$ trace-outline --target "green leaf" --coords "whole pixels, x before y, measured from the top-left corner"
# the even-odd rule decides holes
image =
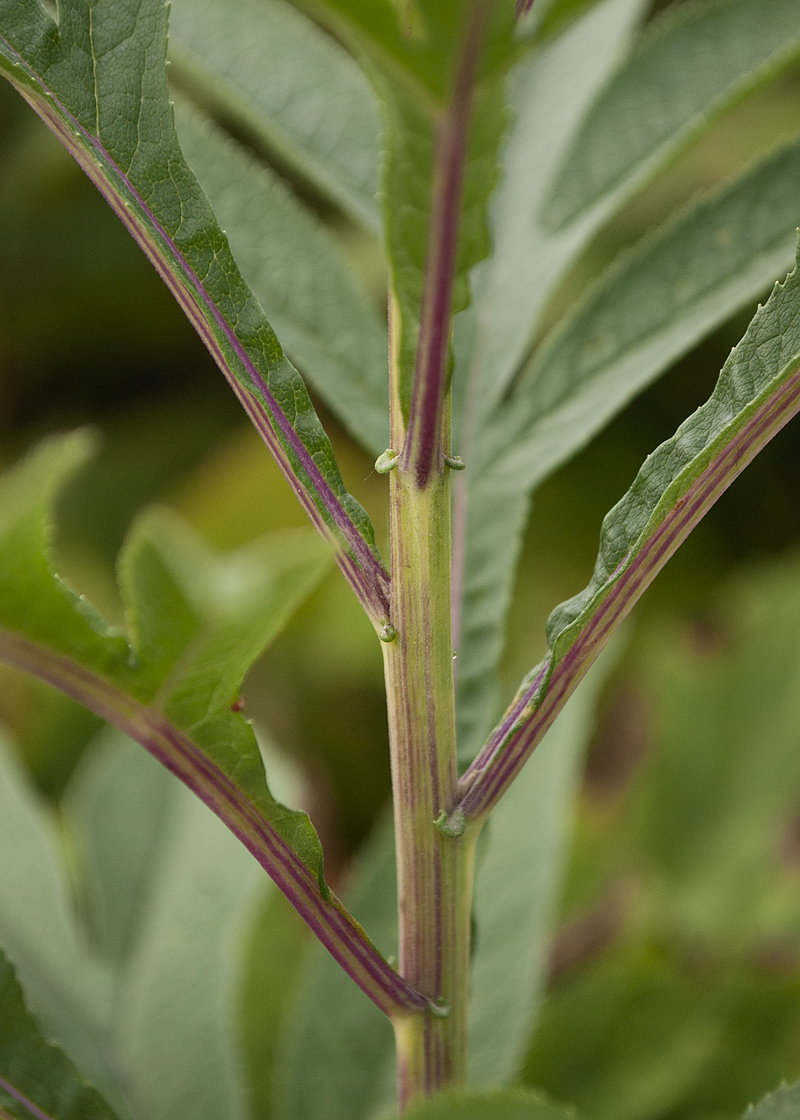
[[[117,970],[122,967],[137,940],[152,888],[170,839],[177,783],[147,752],[112,729],[105,730],[91,745],[66,789],[61,808],[72,839],[82,911],[94,949]]]
[[[505,81],[511,121],[501,148],[501,175],[488,209],[493,249],[491,257],[474,268],[471,277],[473,303],[455,322],[454,416],[458,425],[463,411],[475,410],[479,418],[491,414],[529,350],[545,305],[567,269],[597,229],[598,219],[593,216],[555,234],[542,225],[540,210],[564,157],[590,107],[626,49],[644,11],[644,0],[605,0],[587,11],[561,34],[533,50],[514,65]]]
[[[632,249],[611,267],[538,350],[509,399],[487,420],[468,482],[469,526],[480,525],[467,539],[459,684],[463,758],[472,758],[497,694],[495,669],[501,652],[500,622],[507,609],[519,535],[526,513],[528,493],[583,447],[633,397],[694,344],[759,293],[790,264],[799,217],[795,183],[800,172],[800,145],[794,142],[764,160],[730,184],[695,203]],[[495,547],[498,540],[509,541],[505,548]]]
[[[88,1083],[64,1053],[46,1041],[33,1017],[27,1009],[20,986],[8,959],[0,948],[0,1107],[6,1115],[25,1120],[34,1115],[50,1120],[115,1120],[114,1113],[95,1088]]]
[[[0,626],[63,655],[172,719],[213,760],[284,834],[317,874],[321,874],[321,849],[305,814],[293,814],[274,803],[265,783],[259,751],[249,724],[232,707],[247,668],[320,579],[327,566],[324,551],[312,535],[295,530],[251,544],[223,560],[216,557],[165,511],[155,511],[138,521],[120,557],[120,584],[131,638],[111,629],[93,609],[51,572],[48,558],[48,509],[55,488],[89,451],[85,433],[74,436],[45,442],[37,452],[4,478],[0,492]]]
[[[580,449],[616,413],[668,366],[791,267],[800,215],[796,186],[800,167],[800,143],[795,142],[772,155],[721,190],[692,205],[617,261],[537,352],[508,403],[495,417],[494,443],[501,471],[518,474],[523,485],[535,486]]]
[[[470,987],[469,1081],[476,1086],[507,1084],[516,1080],[543,995],[549,947],[561,886],[571,817],[583,756],[592,728],[597,695],[614,663],[613,656],[597,665],[586,682],[569,703],[485,826],[488,834],[476,874],[474,914],[475,947]]]
[[[503,176],[489,208],[495,251],[490,259],[473,270],[474,304],[455,321],[454,413],[457,426],[463,412],[474,413],[479,433],[526,351],[547,297],[595,227],[585,223],[561,235],[550,235],[538,221],[538,208],[562,156],[591,101],[625,46],[642,10],[641,0],[605,0],[555,39],[516,64],[506,83],[513,119],[503,150]],[[467,505],[458,680],[458,738],[460,759],[470,762],[486,735],[499,704],[497,670],[502,651],[504,622],[510,602],[516,561],[529,508],[529,493],[514,478],[497,478],[494,444],[470,437],[469,422],[464,419],[454,447],[468,460],[465,477],[456,483],[456,501]]]
[[[291,1012],[299,970],[308,946],[306,931],[301,920],[282,895],[273,892],[266,897],[264,906],[256,918],[246,947],[245,964],[240,983],[239,1028],[243,1063],[252,1114],[260,1120],[272,1120],[275,1087],[288,1019]]]
[[[354,435],[376,455],[388,446],[389,407],[386,328],[364,294],[335,241],[319,221],[293,197],[274,175],[259,164],[179,98],[174,112],[182,151],[209,197],[241,268],[290,354],[328,406]]]
[[[120,584],[130,638],[111,630],[95,612],[50,572],[45,554],[47,500],[65,470],[86,453],[85,438],[51,440],[7,477],[0,493],[0,658],[51,683],[141,743],[206,802],[265,868],[346,971],[386,1013],[425,1007],[425,998],[409,987],[385,961],[323,882],[321,845],[306,814],[282,807],[270,793],[251,726],[241,717],[238,689],[247,668],[325,571],[327,560],[314,536],[288,532],[248,545],[223,561],[209,552],[185,529],[161,512],[142,520],[132,533],[120,562]]]
[[[649,456],[629,491],[604,519],[597,565],[591,583],[583,592],[554,610],[547,624],[548,642],[559,662],[609,592],[632,567],[671,516],[680,515],[692,491],[715,483],[722,488],[735,477],[754,453],[794,414],[794,381],[800,362],[800,267],[796,267],[784,283],[776,285],[766,305],[758,310],[744,337],[727,359],[711,398],[681,425],[676,434]],[[787,404],[782,408],[783,393]]]
[[[562,228],[592,206],[601,205],[606,213],[619,206],[733,103],[777,75],[800,55],[800,12],[794,0],[772,0],[767,8],[757,0],[710,0],[679,7],[656,23],[595,104],[573,144],[550,191],[544,215],[551,228]]]
[[[377,201],[380,154],[380,122],[368,82],[354,61],[332,40],[302,14],[283,3],[248,0],[172,0],[169,54],[181,85],[244,125],[269,147],[361,222],[376,230],[380,223]]]
[[[800,1085],[791,1086],[783,1086],[746,1111],[743,1120],[794,1120],[800,1109]]]
[[[482,1094],[448,1091],[433,1099],[411,1106],[402,1115],[409,1120],[572,1120],[576,1115],[570,1110],[566,1110],[547,1101],[541,1096],[519,1090]]]
[[[275,1120],[317,1120],[323,1100],[326,1120],[363,1120],[392,1105],[396,1096],[396,1068],[392,1027],[345,977],[327,954],[312,946],[298,985],[291,1016],[286,1025],[286,1040],[277,1073]],[[351,909],[368,929],[384,953],[397,953],[397,892],[393,830],[388,820],[377,829],[355,871],[347,900]]]
[[[407,416],[411,398],[429,234],[429,219],[433,192],[436,134],[450,105],[453,84],[459,66],[471,5],[460,0],[421,0],[413,6],[413,27],[403,29],[394,5],[387,0],[366,6],[350,0],[327,0],[337,28],[353,46],[373,82],[383,115],[384,156],[382,182],[383,222],[393,298],[393,346],[403,413]],[[459,235],[453,294],[453,312],[463,309],[469,301],[468,271],[489,252],[486,204],[496,179],[496,152],[507,121],[502,77],[513,56],[513,4],[506,0],[490,6],[474,91],[468,139],[465,145]]]
[[[133,1097],[153,1118],[178,1116],[191,1104],[192,1116],[237,1117],[249,1115],[244,1103],[247,1089],[238,1049],[238,1013],[254,917],[268,899],[286,904],[240,844],[160,765],[137,745],[111,729],[98,738],[69,787],[63,810],[75,841],[74,862],[96,942],[115,966],[115,993],[103,1040],[115,1068],[122,1070]],[[283,798],[294,799],[294,778],[285,776],[286,767],[269,755],[270,776]],[[259,967],[273,965],[274,945],[262,941],[258,944],[266,958]],[[275,1003],[275,994],[262,988],[247,995]],[[292,913],[291,933],[297,938],[300,919]]]
[[[172,834],[148,900],[147,910],[115,1000],[114,1027],[116,1050],[144,1111],[155,1120],[170,1120],[187,1114],[198,1120],[244,1120],[249,1114],[237,1035],[238,988],[244,965],[246,938],[259,900],[272,885],[244,847],[189,791],[179,787],[175,792]]]
[[[466,815],[487,810],[502,794],[570,692],[614,630],[679,545],[725,489],[761,449],[800,408],[800,268],[796,268],[783,285],[777,285],[765,306],[758,311],[743,339],[726,362],[711,398],[647,459],[629,491],[604,519],[596,570],[588,588],[552,612],[547,628],[550,655],[523,683],[515,699],[464,780],[465,796],[461,806]]]
[[[110,976],[100,964],[90,958],[76,928],[60,845],[53,818],[30,790],[6,744],[0,742],[0,945],[13,963],[26,992],[27,1002],[47,1033],[110,1096],[118,1099],[119,1089],[104,1057],[102,1025],[107,1015],[111,993]],[[0,1038],[5,1021],[0,1014]]]
[[[800,714],[800,574],[794,563],[759,569],[729,588],[716,613],[727,637],[724,648],[715,655],[692,653],[687,641],[670,633],[655,656],[655,684],[659,713],[657,742],[642,777],[637,846],[654,868],[666,906],[691,936],[734,947],[760,939],[780,937],[795,926],[797,911],[794,876],[779,884],[775,855],[790,821],[800,786],[796,731]],[[779,904],[784,892],[792,902]]]
[[[62,141],[100,189],[170,287],[222,369],[317,528],[338,548],[338,561],[375,622],[386,614],[387,578],[374,544],[374,533],[365,512],[345,491],[329,442],[317,418],[302,381],[285,356],[257,301],[241,277],[205,196],[179,151],[166,84],[167,7],[163,0],[100,0],[90,7],[79,0],[64,0],[58,27],[37,0],[2,0],[0,7],[0,68]]]

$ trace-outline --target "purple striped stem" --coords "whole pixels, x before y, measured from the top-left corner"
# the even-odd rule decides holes
[[[202,281],[124,172],[117,165],[99,139],[91,134],[52,93],[6,39],[0,37],[32,82],[38,87],[38,96],[20,82],[15,87],[69,151],[119,217],[175,297],[229,383],[315,527],[334,549],[337,563],[376,627],[388,617],[389,577],[289,421],[230,324],[226,320]],[[251,383],[256,386],[263,400],[254,395],[237,377],[223,349],[219,336],[223,336]],[[307,483],[296,473],[278,432],[297,459],[307,479]],[[322,515],[314,495],[327,511],[334,529]]]
[[[38,677],[97,714],[139,743],[178,778],[209,807],[254,856],[324,946],[359,987],[387,1015],[395,1018],[421,1012],[429,1005],[427,1000],[404,981],[370,942],[362,928],[333,894],[323,898],[316,875],[306,866],[273,825],[222,770],[185,735],[156,710],[143,705],[112,684],[73,661],[15,633],[0,628],[0,660]]]
[[[53,1120],[50,1114],[46,1113],[36,1105],[13,1085],[0,1075],[0,1088],[16,1101],[23,1106],[34,1120]],[[9,1113],[0,1108],[0,1118],[8,1118],[8,1120],[14,1120]]]
[[[696,479],[679,496],[670,510],[645,541],[638,545],[611,576],[603,598],[562,659],[552,665],[552,652],[526,687],[519,693],[481,752],[460,780],[460,807],[467,819],[481,818],[490,812],[519,772],[601,650],[664,565],[725,490],[778,431],[800,411],[800,369],[786,379],[731,438]]]
[[[517,18],[520,18],[528,13],[533,7],[534,0],[516,0],[516,14]]]
[[[468,142],[474,85],[488,0],[474,0],[456,75],[452,97],[440,123],[436,138],[432,201],[414,380],[407,432],[400,461],[400,469],[412,475],[419,489],[424,489],[432,476],[441,472],[443,462],[442,431],[451,325],[452,296],[458,247],[462,189]]]

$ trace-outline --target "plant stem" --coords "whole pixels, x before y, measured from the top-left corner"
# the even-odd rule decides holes
[[[392,624],[397,636],[384,647],[393,777],[398,874],[400,973],[406,981],[448,1013],[440,1017],[430,1010],[423,1015],[394,1017],[398,1046],[398,1082],[401,1108],[417,1096],[429,1095],[446,1086],[464,1083],[466,1072],[466,1028],[472,874],[476,826],[459,836],[458,820],[448,821],[458,800],[450,589],[451,569],[450,472],[442,465],[424,488],[419,490],[414,473],[396,469],[391,473],[392,546]]]
[[[392,754],[398,872],[400,972],[408,984],[450,1010],[445,1018],[430,1014],[397,1020],[400,1107],[415,1097],[464,1080],[466,1061],[466,978],[468,974],[472,836],[445,837],[435,821],[449,817],[456,804],[457,777],[450,604],[450,486],[445,472],[421,492],[408,477],[395,470],[392,479],[392,621],[397,637],[384,647]]]

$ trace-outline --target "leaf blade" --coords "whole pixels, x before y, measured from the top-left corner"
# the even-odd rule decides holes
[[[284,355],[273,332],[235,265],[224,237],[203,194],[182,157],[176,139],[166,85],[166,7],[160,2],[109,4],[103,0],[90,9],[72,2],[63,5],[59,30],[35,0],[19,4],[6,0],[0,6],[0,65],[11,82],[61,140],[98,187],[165,280],[220,367],[317,529],[333,545],[341,568],[376,625],[387,613],[388,579],[374,544],[374,533],[365,512],[345,490],[329,442],[317,418],[301,379]]]
[[[529,494],[509,477],[498,477],[491,439],[476,438],[483,424],[487,423],[525,353],[549,292],[595,228],[590,222],[555,239],[540,225],[538,207],[562,155],[593,97],[626,44],[642,11],[640,0],[611,0],[597,5],[559,37],[515,65],[506,81],[513,118],[504,146],[504,173],[490,207],[492,233],[497,247],[491,259],[472,270],[474,305],[454,320],[454,414],[456,449],[466,457],[467,471],[454,482],[456,568],[461,587],[456,597],[458,668],[458,737],[460,758],[467,763],[474,758],[490,728],[493,713],[499,708],[498,666],[502,652],[504,620],[510,604],[515,566],[530,505]]]
[[[742,1120],[791,1120],[800,1105],[800,1085],[783,1086],[746,1111]]]
[[[777,284],[766,305],[759,310],[743,339],[727,361],[711,398],[647,459],[630,490],[605,518],[595,574],[585,590],[553,611],[546,630],[551,654],[527,677],[491,739],[462,780],[464,813],[484,813],[502,794],[584,672],[627,612],[703,515],[758,452],[800,409],[800,267],[796,267],[782,286]]]
[[[176,126],[183,153],[203,186],[227,235],[239,265],[290,354],[344,425],[376,455],[388,446],[387,330],[368,301],[332,237],[282,186],[279,180],[247,155],[200,114],[178,98],[176,105]]]
[[[115,1114],[94,1087],[83,1078],[73,1063],[56,1047],[46,1041],[33,1017],[27,1010],[21,988],[8,959],[0,948],[0,1106],[5,1108],[11,1116],[26,1120],[32,1116],[40,1120],[115,1120]]]
[[[171,7],[170,55],[184,84],[231,112],[360,221],[376,232],[381,224],[376,200],[380,157],[380,123],[368,82],[349,56],[298,11],[284,4],[234,0],[223,5],[214,0],[178,0]]]
[[[42,513],[62,471],[84,447],[82,439],[53,441],[10,475],[0,502],[0,659],[52,684],[143,745],[215,811],[268,872],[353,978],[388,1012],[408,1000],[414,1008],[425,1007],[425,999],[402,982],[323,883],[321,846],[307,816],[279,805],[269,792],[252,730],[232,702],[247,663],[286,616],[286,607],[297,601],[280,579],[271,581],[261,565],[248,564],[250,578],[265,598],[246,608],[240,596],[220,588],[219,581],[203,572],[203,562],[191,564],[191,580],[201,585],[183,617],[190,642],[185,663],[167,639],[168,657],[148,661],[147,635],[155,642],[174,620],[174,611],[160,608],[181,599],[179,584],[147,535],[135,533],[123,569],[133,634],[141,646],[130,645],[49,571],[45,559],[20,566],[17,544],[23,543],[22,555],[38,556],[46,539]],[[204,578],[212,589],[213,611],[195,651],[191,645],[197,639]],[[181,686],[195,673],[201,706],[185,709],[180,700]],[[172,705],[180,721],[193,720],[187,728],[176,727],[154,701],[160,689],[162,706]],[[209,649],[215,667],[224,648],[227,672],[209,671]],[[245,627],[230,626],[244,614],[252,615]],[[136,597],[145,589],[154,595],[146,604]],[[296,568],[296,558],[291,558],[287,569]],[[278,599],[278,615],[271,615]]]
[[[476,876],[474,916],[477,944],[472,963],[470,1006],[470,1085],[481,1087],[512,1084],[518,1075],[544,992],[548,952],[568,842],[570,809],[577,791],[582,760],[593,726],[593,717],[598,695],[614,663],[613,650],[611,658],[599,664],[577,694],[571,697],[557,723],[550,729],[541,746],[490,819],[487,848],[479,863]]]
[[[560,228],[593,205],[601,203],[607,214],[649,179],[729,106],[779,73],[800,54],[800,18],[792,0],[777,0],[767,11],[751,0],[713,0],[704,4],[690,5],[662,18],[643,39],[627,64],[621,69],[594,108],[564,162],[544,210],[551,228]]]

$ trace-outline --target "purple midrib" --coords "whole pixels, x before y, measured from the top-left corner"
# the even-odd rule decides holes
[[[0,1088],[20,1104],[37,1120],[54,1120],[51,1116],[36,1105],[13,1085],[0,1075]]]
[[[212,316],[250,378],[262,395],[272,417],[313,483],[327,511],[361,565],[380,587],[388,578],[383,568],[342,506],[339,500],[283,411],[230,325],[224,317],[197,274],[126,174],[113,159],[98,137],[93,136],[50,89],[5,36],[0,35],[3,42],[19,63],[63,116],[84,139],[114,170],[154,231],[168,246],[183,274],[187,285],[196,292]]]

